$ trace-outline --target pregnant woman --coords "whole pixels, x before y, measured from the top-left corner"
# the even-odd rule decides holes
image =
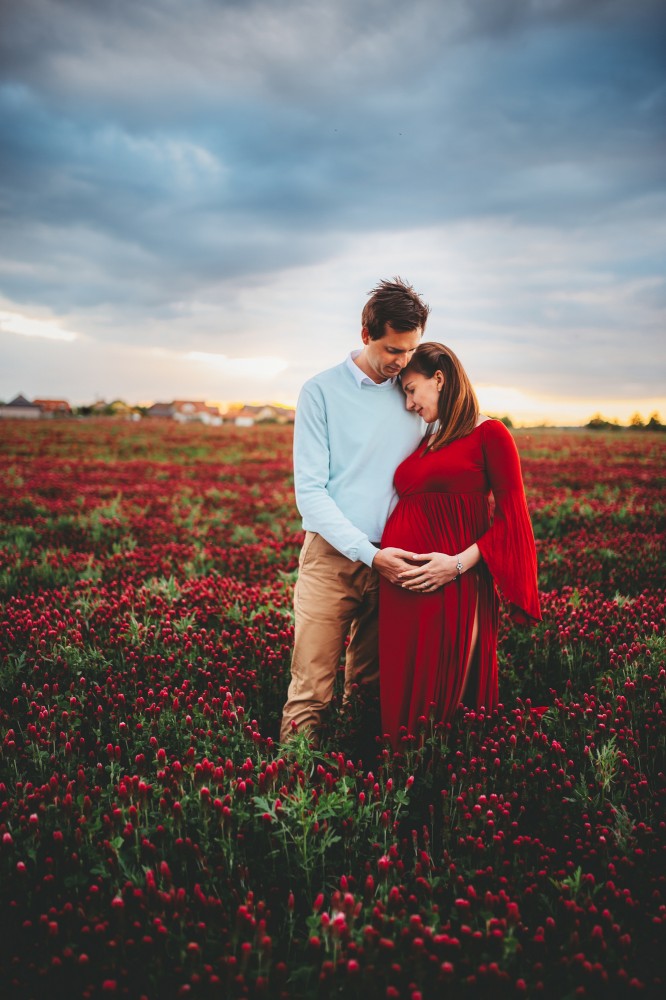
[[[526,623],[540,619],[535,545],[524,492],[519,459],[514,440],[502,422],[482,416],[470,380],[454,353],[442,344],[427,342],[419,346],[400,376],[407,408],[420,414],[429,426],[421,445],[396,469],[394,481],[400,499],[385,527],[381,546],[397,546],[417,554],[414,568],[402,574],[399,586],[380,579],[380,671],[382,728],[396,748],[405,734],[415,735],[421,716],[443,723],[451,719],[464,696],[467,704],[492,710],[498,703],[497,637],[500,594],[515,621]]]

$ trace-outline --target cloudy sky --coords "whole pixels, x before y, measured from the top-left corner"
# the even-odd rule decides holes
[[[0,400],[16,395],[64,397],[75,403],[120,397],[132,402],[178,398],[294,402],[304,378],[338,361],[360,342],[360,309],[378,279],[401,274],[433,307],[426,336],[453,346],[477,385],[484,410],[528,421],[585,422],[596,410],[625,422],[633,411],[666,413],[666,9],[663,0],[234,0],[0,0]]]

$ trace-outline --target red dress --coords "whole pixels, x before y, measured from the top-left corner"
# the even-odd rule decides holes
[[[414,735],[419,718],[432,716],[436,722],[450,720],[460,703],[466,667],[469,658],[475,613],[478,601],[478,636],[474,666],[465,695],[466,703],[492,710],[498,703],[497,641],[499,592],[515,620],[524,623],[540,619],[535,544],[524,492],[518,454],[513,438],[502,422],[491,418],[479,424],[471,433],[435,451],[427,452],[425,442],[396,469],[394,482],[400,498],[385,527],[381,547],[395,546],[419,553],[438,551],[455,556],[476,541],[483,559],[456,580],[427,595],[411,592],[380,578],[380,670],[382,729],[397,746],[401,726]],[[491,518],[490,491],[494,498],[494,514]]]

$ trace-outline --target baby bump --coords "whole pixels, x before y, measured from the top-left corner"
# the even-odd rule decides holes
[[[484,494],[459,494],[419,493],[401,497],[386,525],[382,539],[382,547],[393,546],[420,551],[435,551],[452,552],[469,546],[489,528],[488,502]]]

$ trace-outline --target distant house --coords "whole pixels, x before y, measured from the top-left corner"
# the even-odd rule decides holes
[[[227,410],[226,416],[227,420],[232,420],[236,426],[252,426],[256,423],[274,422],[282,424],[294,421],[294,411],[287,408],[269,404],[261,405],[234,405]]]
[[[236,417],[240,415],[245,408],[244,404],[240,403],[232,403],[227,405],[224,411],[224,421],[230,423],[235,423]]]
[[[120,399],[116,399],[110,402],[103,400],[98,400],[88,408],[89,413],[94,416],[123,417],[127,419],[140,419],[140,413],[132,406]]]
[[[165,402],[156,402],[146,409],[146,415],[150,418],[173,419],[180,423],[193,422],[197,421],[209,425],[218,426],[222,424],[222,418],[218,408],[201,401],[175,400],[169,403]]]
[[[37,404],[28,401],[21,393],[7,404],[0,406],[0,418],[17,419],[39,419],[42,414],[42,410]]]
[[[207,404],[201,401],[195,401],[175,400],[171,405],[173,408],[173,418],[180,423],[184,423],[197,421],[208,425],[219,426],[222,424],[222,417],[218,408]]]
[[[152,418],[173,419],[175,415],[174,404],[172,403],[156,402],[146,409],[146,416]]]
[[[72,410],[68,401],[60,399],[40,399],[34,399],[33,403],[40,408],[44,417],[64,416],[68,416],[72,414]]]
[[[276,419],[278,423],[283,424],[294,423],[295,419],[295,410],[287,407],[276,407],[277,415]]]
[[[244,407],[230,415],[234,424],[239,427],[250,427],[254,425],[256,419],[256,415],[253,408],[249,407]]]

